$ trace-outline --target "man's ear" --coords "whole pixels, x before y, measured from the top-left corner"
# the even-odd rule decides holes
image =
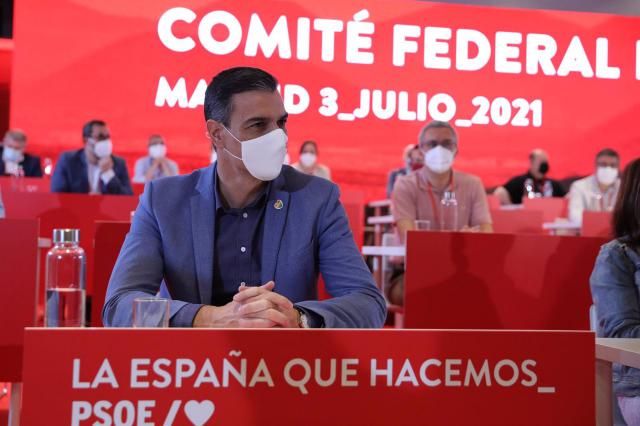
[[[222,133],[224,130],[223,126],[218,122],[209,118],[206,123],[207,128],[207,132],[211,141],[214,145],[218,145],[222,139]]]

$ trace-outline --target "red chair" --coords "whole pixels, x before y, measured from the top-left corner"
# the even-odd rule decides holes
[[[589,309],[592,303],[589,280],[599,248],[606,240],[600,238],[494,234],[409,232],[406,261],[404,318],[406,328],[457,329],[589,330]]]
[[[565,198],[523,198],[523,205],[525,210],[542,211],[543,213],[543,218],[544,222],[554,222],[558,218],[568,217],[568,200]]]
[[[491,214],[493,222],[493,228],[495,233],[522,234],[532,234],[541,235],[545,233],[542,227],[544,221],[543,219],[543,211],[519,209],[517,210],[492,210]]]
[[[612,239],[613,238],[612,225],[612,214],[608,212],[593,212],[585,211],[583,214],[583,219],[581,235],[589,237],[600,237]]]
[[[0,276],[2,280],[0,287],[0,382],[22,382],[22,370],[23,328],[35,326],[38,267],[38,220],[12,220],[0,220],[0,233],[2,240],[0,247]]]

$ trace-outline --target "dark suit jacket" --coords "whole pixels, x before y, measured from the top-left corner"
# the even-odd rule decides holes
[[[31,155],[26,153],[24,155],[24,159],[19,165],[23,168],[24,176],[29,177],[42,177],[42,173],[40,157]],[[1,158],[4,149],[0,146],[0,176],[5,175],[5,165]]]
[[[91,191],[88,176],[88,169],[86,157],[82,148],[81,150],[64,152],[60,155],[53,174],[51,184],[51,192],[87,193]],[[100,181],[100,189],[103,194],[133,195],[128,172],[124,159],[111,155],[114,164],[113,168],[115,175],[106,186]]]
[[[326,328],[382,327],[386,316],[385,302],[354,241],[343,206],[340,202],[338,187],[328,180],[303,174],[286,165],[281,173],[271,184],[264,216],[261,267],[261,282],[275,281],[275,290],[305,310],[311,311],[322,318]],[[156,295],[164,279],[171,296],[171,326],[190,327],[197,312],[203,304],[211,304],[213,299],[215,228],[217,209],[213,184],[216,164],[187,175],[164,178],[147,183],[111,277],[102,314],[104,325],[126,327],[131,325],[134,298]],[[317,281],[319,272],[323,277],[325,286],[333,299],[317,301]]]

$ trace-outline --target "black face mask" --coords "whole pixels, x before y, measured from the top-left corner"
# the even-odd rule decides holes
[[[545,161],[541,163],[538,170],[540,174],[545,175],[548,173],[549,169],[549,163]]]

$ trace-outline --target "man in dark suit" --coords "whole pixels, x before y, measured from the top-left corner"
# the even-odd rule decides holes
[[[218,154],[217,163],[186,176],[168,177],[147,183],[111,277],[103,310],[103,322],[108,326],[131,326],[133,299],[156,295],[164,281],[170,294],[170,325],[176,327],[249,327],[335,328],[382,327],[386,316],[385,302],[355,244],[336,185],[325,179],[303,174],[288,166],[283,166],[287,142],[286,123],[288,117],[274,77],[262,70],[242,67],[226,70],[214,77],[205,94],[205,116],[207,133]],[[320,273],[332,299],[317,301],[317,281]]]
[[[29,154],[25,153],[27,139],[25,133],[20,130],[14,129],[6,132],[3,142],[3,147],[0,147],[0,155],[2,159],[0,162],[0,176],[9,176],[22,174],[27,177],[42,177],[42,172],[40,158]]]
[[[85,124],[82,131],[84,148],[77,151],[71,151],[62,153],[58,160],[52,177],[51,192],[60,192],[102,194],[133,195],[125,160],[112,154],[112,144],[106,123],[99,120],[92,120]]]

